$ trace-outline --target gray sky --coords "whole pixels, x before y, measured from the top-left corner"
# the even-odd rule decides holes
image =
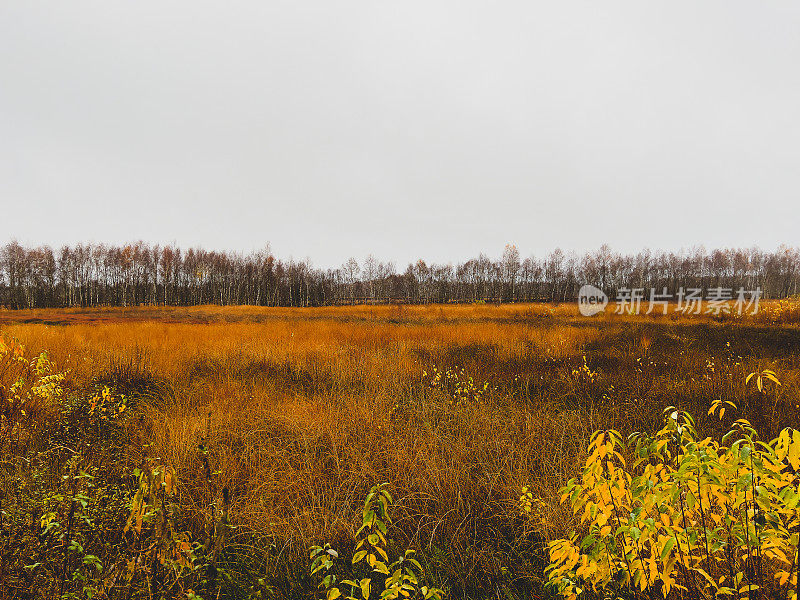
[[[607,243],[622,251],[663,248],[797,244],[800,209],[800,2],[675,1],[417,2],[265,1],[7,2],[0,4],[0,238],[31,244],[146,240],[249,252],[269,241],[278,256],[310,257],[317,266],[336,266],[352,254],[360,259],[371,252],[381,259],[457,261],[484,251],[496,257],[507,242],[517,243],[524,257],[559,247],[581,251]]]

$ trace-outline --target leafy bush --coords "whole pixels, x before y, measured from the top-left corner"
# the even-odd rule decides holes
[[[0,598],[132,598],[161,591],[172,597],[195,590],[214,593],[219,588],[216,561],[226,538],[228,502],[227,489],[223,489],[223,503],[210,522],[210,533],[205,544],[195,543],[181,519],[177,495],[178,482],[175,470],[156,458],[148,458],[146,444],[136,450],[141,457],[138,468],[126,453],[125,425],[129,415],[127,398],[106,385],[94,395],[65,387],[66,373],[58,371],[45,352],[30,358],[22,345],[13,340],[0,338],[0,469]],[[195,591],[189,597],[200,598]]]
[[[375,597],[384,600],[408,599],[431,600],[441,600],[443,594],[441,590],[421,584],[423,567],[414,557],[414,550],[406,549],[402,555],[391,563],[387,549],[389,542],[386,537],[391,520],[389,514],[392,498],[385,483],[373,487],[365,499],[362,515],[362,525],[356,533],[356,551],[352,559],[352,566],[361,571],[364,576],[357,581],[353,579],[344,579],[338,581],[333,569],[338,553],[327,544],[323,547],[316,546],[311,549],[311,575],[325,573],[319,587],[325,590],[326,600],[334,600],[342,596],[348,600],[368,600]]]
[[[746,419],[738,419],[720,441],[698,436],[692,416],[669,406],[663,427],[653,435],[633,434],[627,444],[616,430],[598,431],[592,436],[588,456],[580,478],[572,479],[562,491],[561,501],[568,503],[584,525],[586,535],[552,541],[549,546],[548,584],[560,595],[574,599],[585,592],[613,596],[664,595],[687,592],[691,598],[762,597],[795,599],[797,595],[800,463],[800,431],[788,428],[768,444],[762,441]],[[715,402],[708,413],[724,414],[727,403]],[[624,454],[632,455],[632,464],[627,464]]]
[[[14,454],[23,454],[33,449],[40,441],[41,430],[37,425],[56,412],[63,395],[62,383],[66,373],[59,373],[44,351],[31,359],[27,357],[25,347],[15,340],[0,338],[0,456],[13,450]]]

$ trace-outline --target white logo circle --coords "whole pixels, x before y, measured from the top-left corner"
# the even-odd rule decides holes
[[[608,297],[603,291],[596,287],[588,284],[582,286],[579,291],[578,300],[578,305],[580,313],[584,316],[591,316],[603,312],[608,303]]]

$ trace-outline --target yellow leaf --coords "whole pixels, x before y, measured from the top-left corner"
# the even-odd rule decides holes
[[[380,554],[381,554],[384,559],[388,561],[388,556],[384,549],[379,546],[375,546],[374,549],[375,550]]]

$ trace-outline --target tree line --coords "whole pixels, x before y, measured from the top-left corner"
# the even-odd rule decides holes
[[[675,295],[682,288],[702,288],[761,289],[763,298],[782,298],[797,294],[800,277],[800,249],[783,246],[771,252],[756,248],[718,249],[708,251],[702,247],[676,252],[644,250],[635,254],[616,253],[608,246],[581,255],[556,249],[542,257],[521,257],[515,245],[507,245],[500,258],[493,259],[483,254],[457,264],[436,264],[418,260],[399,271],[392,262],[382,262],[369,255],[362,263],[352,258],[337,268],[316,268],[308,261],[276,258],[269,248],[247,254],[136,243],[123,245],[79,244],[54,250],[48,246],[25,247],[12,240],[0,249],[0,306],[12,308],[160,305],[241,304],[268,306],[315,306],[354,303],[412,303],[574,301],[582,284],[589,283],[601,288],[612,297],[620,290],[637,288]]]

